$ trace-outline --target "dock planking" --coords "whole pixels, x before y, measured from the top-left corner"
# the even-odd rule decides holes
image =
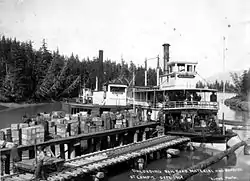
[[[23,160],[19,162],[16,163],[16,167],[20,170],[29,172],[33,173],[35,171],[36,161],[34,157],[33,159]],[[52,157],[50,157],[46,156],[44,160],[44,166],[49,167],[53,166],[54,168],[54,170],[56,170],[63,164],[65,160],[63,159]]]
[[[110,166],[116,164],[130,160],[135,160],[141,156],[145,156],[151,153],[155,152],[180,144],[186,143],[190,141],[189,138],[174,136],[162,136],[153,138],[139,142],[133,143],[127,145],[121,146],[114,148],[96,152],[85,155],[72,159],[66,161],[64,165],[64,170],[54,172],[48,175],[48,180],[71,180],[72,178],[76,178],[85,174],[89,174],[101,168],[105,168]],[[19,180],[24,177],[22,173],[21,175],[15,175],[6,177],[2,180]],[[32,180],[34,179],[29,175],[29,179],[27,175],[25,180]]]

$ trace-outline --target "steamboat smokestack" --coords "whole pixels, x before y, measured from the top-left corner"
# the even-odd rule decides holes
[[[103,50],[99,50],[99,71],[98,76],[99,74],[98,78],[99,82],[98,80],[98,90],[101,91],[102,90],[102,86],[104,79],[103,64]]]
[[[163,73],[166,74],[168,70],[168,65],[167,64],[169,61],[169,50],[170,44],[163,44],[164,51],[164,55],[163,68]]]

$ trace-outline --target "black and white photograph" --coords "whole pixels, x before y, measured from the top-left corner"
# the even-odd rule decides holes
[[[250,181],[250,0],[244,0],[71,0],[0,0],[0,180],[5,181]]]

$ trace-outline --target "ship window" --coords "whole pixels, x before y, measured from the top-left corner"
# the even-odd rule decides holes
[[[192,72],[192,65],[187,65],[187,72]]]
[[[194,66],[194,73],[196,70],[196,66]]]
[[[177,64],[178,68],[178,72],[186,71],[185,70],[185,64]]]
[[[125,87],[119,87],[111,86],[110,89],[111,92],[120,93],[124,93],[125,91]]]

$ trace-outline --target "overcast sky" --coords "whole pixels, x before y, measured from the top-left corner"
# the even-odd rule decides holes
[[[175,60],[198,61],[199,73],[204,77],[223,71],[223,60],[222,56],[223,50],[223,36],[226,36],[226,44],[228,49],[226,55],[226,70],[236,70],[243,69],[250,66],[250,0],[88,0],[0,0],[0,35],[4,35],[8,37],[15,37],[19,40],[33,40],[35,49],[40,46],[43,38],[47,41],[50,50],[54,50],[58,47],[62,54],[68,55],[72,52],[82,58],[97,56],[100,49],[104,50],[104,58],[120,61],[122,55],[124,60],[128,62],[132,60],[138,65],[143,65],[145,58],[155,57],[159,54],[162,62],[163,52],[162,44],[167,43],[171,44],[170,60]],[[151,59],[148,63],[152,67],[156,67],[156,61]],[[230,29],[227,25],[231,25]]]

